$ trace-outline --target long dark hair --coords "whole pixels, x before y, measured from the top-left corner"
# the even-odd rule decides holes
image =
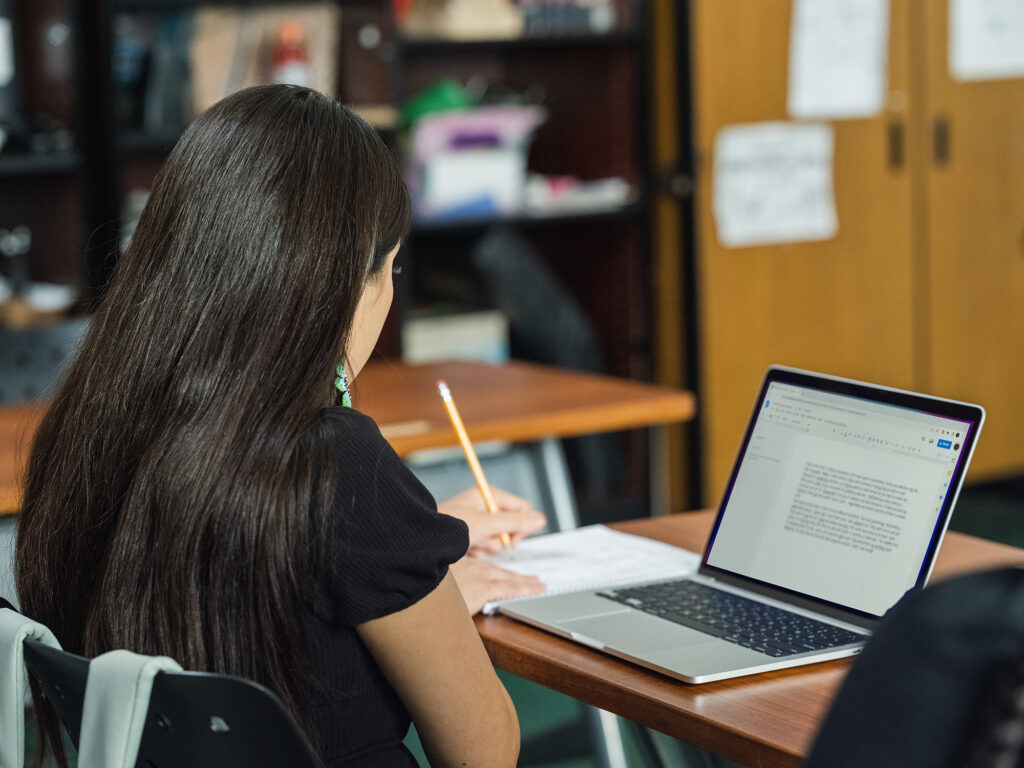
[[[409,200],[393,157],[376,133],[354,114],[320,93],[294,86],[258,86],[228,96],[194,121],[171,152],[70,372],[41,424],[32,448],[17,541],[17,589],[25,614],[49,626],[67,650],[91,657],[115,648],[172,656],[187,669],[232,673],[262,682],[277,692],[295,713],[303,678],[301,625],[324,562],[322,547],[335,472],[322,412],[334,403],[333,377],[347,341],[359,295],[409,228]],[[48,740],[64,762],[52,712],[37,698]]]

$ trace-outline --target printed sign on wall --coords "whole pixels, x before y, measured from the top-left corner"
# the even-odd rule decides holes
[[[789,60],[788,109],[792,116],[800,118],[862,118],[877,115],[884,106],[887,87],[889,0],[794,0],[791,26]]]
[[[956,80],[985,80],[1024,77],[1024,3],[1020,0],[949,0],[949,64],[951,73]]]
[[[713,211],[719,240],[726,248],[788,242],[826,240],[836,236],[838,226],[833,187],[834,129],[829,125],[770,122],[729,126],[720,131],[715,140],[713,178]]]

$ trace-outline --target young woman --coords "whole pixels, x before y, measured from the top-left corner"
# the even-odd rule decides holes
[[[17,547],[17,585],[23,612],[50,627],[66,649],[91,657],[115,648],[172,656],[187,669],[239,674],[270,686],[296,714],[327,766],[416,765],[401,743],[412,718],[433,765],[514,765],[518,751],[517,719],[469,617],[491,597],[539,591],[541,585],[466,555],[468,546],[489,550],[501,529],[521,534],[543,525],[543,518],[515,496],[500,494],[505,513],[488,517],[475,491],[462,494],[439,509],[365,416],[342,404],[337,387],[358,373],[374,346],[391,302],[393,263],[409,222],[409,200],[395,163],[372,129],[337,103],[309,89],[266,85],[231,95],[194,121],[171,153],[73,366],[38,432],[31,454]],[[35,697],[49,742],[64,761],[51,709]]]

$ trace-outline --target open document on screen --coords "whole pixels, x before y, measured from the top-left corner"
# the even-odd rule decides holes
[[[786,383],[772,382],[766,393],[707,560],[709,565],[878,616],[884,614],[917,580],[955,470],[964,450],[971,423],[895,406]]]

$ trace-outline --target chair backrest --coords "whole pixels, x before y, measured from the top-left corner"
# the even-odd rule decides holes
[[[48,628],[23,616],[6,600],[0,597],[0,768],[23,768],[25,748],[25,711],[26,701],[24,648],[27,640],[37,640],[44,644],[59,648],[59,643]]]
[[[907,596],[887,615],[853,664],[822,725],[804,768],[857,768],[876,765],[888,768],[949,768],[1021,766],[1024,741],[1024,569],[1009,568],[956,577]]]
[[[24,645],[24,658],[26,666],[59,716],[76,748],[78,748],[83,706],[88,675],[89,659],[64,651],[50,648],[34,640],[25,640]]]
[[[21,329],[0,329],[0,405],[10,405],[44,399],[51,395],[66,371],[72,358],[87,330],[90,321],[90,317],[79,317],[44,326],[38,326]]]
[[[205,673],[163,671],[155,676],[136,764],[141,768],[188,766],[195,768],[259,768],[286,765],[301,768],[317,766],[318,762],[297,724],[276,696],[263,686],[237,677]],[[24,655],[26,665],[59,715],[73,743],[78,747],[82,721],[82,710],[88,678],[89,659],[52,648],[26,639]]]

